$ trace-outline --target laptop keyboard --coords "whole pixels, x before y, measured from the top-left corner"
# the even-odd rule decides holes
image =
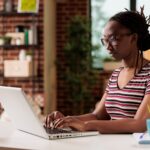
[[[70,130],[57,128],[52,129],[50,128],[45,128],[46,132],[49,134],[53,134],[66,133],[72,133],[72,131]]]
[[[70,138],[77,137],[85,136],[98,135],[98,132],[78,132],[74,131],[69,128],[64,129],[56,128],[52,129],[44,127],[49,137],[49,139],[53,140],[56,139]]]

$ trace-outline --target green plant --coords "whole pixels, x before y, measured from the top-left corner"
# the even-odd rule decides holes
[[[90,25],[88,21],[85,17],[81,16],[76,16],[74,17],[73,17],[69,25],[68,30],[68,40],[64,48],[64,52],[66,60],[66,66],[64,74],[65,80],[67,84],[68,88],[68,94],[67,96],[70,101],[72,101],[76,108],[74,109],[79,109],[79,105],[80,106],[80,110],[79,114],[84,112],[84,108],[85,100],[87,104],[92,98],[92,86],[95,82],[96,80],[96,76],[92,68],[92,58],[91,54],[92,48],[90,36],[91,31],[90,29]]]
[[[0,40],[1,38],[4,42],[5,45],[6,43],[6,45],[11,43],[11,40],[12,38],[8,36],[0,36]]]
[[[26,50],[26,55],[34,56],[33,55],[33,50],[28,50],[27,52]]]

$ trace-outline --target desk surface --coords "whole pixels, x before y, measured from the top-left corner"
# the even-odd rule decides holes
[[[137,144],[137,143],[131,134],[118,134],[110,135],[112,134],[94,136],[86,137],[74,138],[55,140],[48,140],[38,137],[19,131],[16,131],[10,138],[3,140],[5,139],[0,139],[0,148],[1,150],[6,148],[7,147],[11,149],[12,148],[18,149],[22,149],[49,150],[84,150],[82,149],[89,150],[141,150],[150,149],[150,145],[141,145]]]

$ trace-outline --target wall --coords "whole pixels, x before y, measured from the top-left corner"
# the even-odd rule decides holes
[[[4,49],[6,48],[0,47],[0,70],[1,74],[0,83],[2,85],[13,86],[18,87],[22,87],[27,94],[31,97],[30,98],[34,96],[36,101],[40,102],[44,100],[44,96],[43,91],[44,93],[43,84],[43,67],[44,63],[43,62],[44,59],[43,54],[44,54],[43,41],[43,0],[40,0],[39,11],[38,15],[35,17],[37,21],[36,22],[38,30],[38,44],[36,48],[30,47],[21,47],[9,48],[8,50]],[[4,78],[3,75],[3,60],[5,59],[9,59],[13,60],[14,59],[18,59],[18,54],[19,56],[20,49],[24,49],[27,51],[33,49],[34,49],[34,57],[35,63],[37,66],[37,76],[33,78],[34,77],[24,78]],[[25,20],[32,20],[32,16],[15,16],[6,17],[0,16],[0,33],[1,35],[9,31],[10,32],[15,32],[15,26],[20,25],[28,26],[32,25]],[[13,9],[17,10],[17,6],[18,0],[13,0]],[[3,1],[5,0],[0,0],[0,11],[4,10],[3,9]]]

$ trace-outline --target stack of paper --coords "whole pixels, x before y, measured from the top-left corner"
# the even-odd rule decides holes
[[[146,132],[144,133],[133,133],[134,138],[136,139],[139,144],[150,144],[150,135]]]

